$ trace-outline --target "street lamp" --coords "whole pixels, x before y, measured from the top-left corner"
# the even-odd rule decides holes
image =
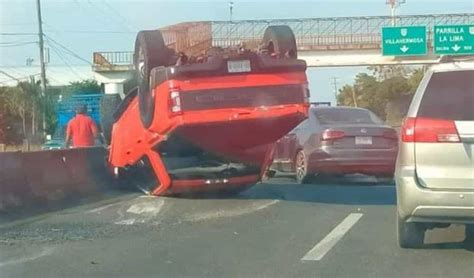
[[[390,5],[391,10],[391,14],[392,26],[394,26],[396,25],[395,16],[395,12],[398,7],[402,4],[405,4],[406,2],[406,0],[386,0],[386,4],[389,5]]]
[[[230,21],[232,21],[233,9],[234,3],[233,1],[229,1],[229,5],[230,17]]]

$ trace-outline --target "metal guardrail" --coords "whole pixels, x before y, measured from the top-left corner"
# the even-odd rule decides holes
[[[303,19],[256,20],[240,21],[214,21],[207,24],[212,24],[212,38],[214,46],[230,46],[237,45],[243,41],[260,41],[264,31],[269,25],[286,25],[290,26],[295,34],[299,50],[324,49],[336,49],[340,46],[353,46],[356,48],[362,48],[365,46],[372,46],[380,49],[381,37],[381,29],[385,26],[391,26],[393,19],[389,16],[372,16],[370,17],[346,17]],[[470,24],[474,22],[474,13],[459,14],[417,15],[397,16],[395,20],[397,26],[427,26],[427,36],[431,42],[433,34],[434,25],[463,24]]]
[[[131,51],[118,51],[114,52],[94,52],[93,55],[93,64],[99,66],[125,65],[131,65],[133,62],[133,52]]]
[[[160,29],[163,34],[165,42],[168,46],[178,51],[183,51],[193,54],[199,53],[207,49],[211,46],[218,46],[223,47],[236,46],[244,42],[250,47],[257,47],[261,40],[265,29],[271,25],[289,25],[295,34],[299,51],[316,50],[322,50],[379,49],[381,44],[381,28],[385,26],[391,26],[393,19],[389,16],[372,16],[370,17],[347,17],[325,18],[291,19],[258,20],[222,21],[209,21],[181,23],[165,27]],[[397,16],[395,21],[397,26],[426,26],[429,46],[433,38],[433,30],[435,25],[473,24],[474,20],[474,13],[458,14],[418,15]],[[94,65],[124,65],[132,63],[133,53],[123,51],[119,52],[94,52]]]

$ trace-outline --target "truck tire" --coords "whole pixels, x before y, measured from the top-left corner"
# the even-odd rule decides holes
[[[424,240],[426,228],[420,223],[412,222],[406,222],[402,219],[400,217],[397,212],[397,235],[398,243],[401,248],[419,248],[424,244]]]
[[[111,140],[112,128],[115,121],[113,114],[122,101],[119,94],[106,94],[101,98],[100,105],[100,123],[101,129],[105,139],[107,145],[110,145]]]
[[[466,224],[465,227],[465,242],[469,243],[474,245],[474,224]]]
[[[263,44],[265,48],[267,48],[269,55],[275,54],[281,57],[286,57],[296,59],[297,57],[297,49],[296,40],[293,32],[289,26],[285,25],[279,25],[275,26],[271,26],[267,27],[264,33],[263,40]]]
[[[152,31],[140,31],[137,35],[135,43],[134,60],[134,65],[136,70],[138,85],[138,90],[140,114],[142,122],[145,127],[149,127],[153,123],[154,109],[154,99],[151,92],[150,83],[150,73],[153,68],[160,66],[166,66],[169,62],[172,51],[166,47],[162,34],[159,30],[154,30]]]

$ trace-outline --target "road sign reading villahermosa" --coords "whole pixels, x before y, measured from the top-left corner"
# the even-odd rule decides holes
[[[408,26],[404,27],[382,27],[382,52],[383,56],[410,56],[425,55],[427,52],[426,31],[426,27],[422,26]]]

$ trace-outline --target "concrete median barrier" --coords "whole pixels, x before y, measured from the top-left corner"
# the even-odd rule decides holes
[[[59,150],[24,153],[0,153],[0,216],[11,214],[24,214],[30,212],[40,212],[70,205],[76,204],[85,198],[98,197],[110,189],[111,180],[104,162],[107,151],[103,148],[86,148],[82,149]]]

